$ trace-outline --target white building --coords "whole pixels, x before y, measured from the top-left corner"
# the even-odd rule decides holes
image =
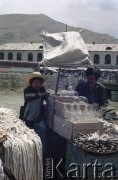
[[[118,44],[98,44],[92,43],[94,44],[86,44],[89,52],[91,61],[93,62],[96,67],[107,69],[117,69],[118,67]]]
[[[7,44],[4,44],[0,45],[0,67],[3,66],[3,61],[6,60],[10,62],[11,60],[12,62],[14,61],[19,63],[20,65],[20,61],[23,65],[23,62],[30,62],[30,65],[34,63],[36,63],[40,62],[43,58],[43,44],[41,43],[11,43]],[[94,44],[86,44],[89,52],[90,54],[90,58],[91,60],[97,67],[107,69],[117,69],[118,67],[118,44],[98,44],[92,43]],[[4,66],[6,66],[5,64],[4,62]],[[8,62],[7,63],[8,65]]]
[[[4,44],[0,45],[0,60],[7,60],[22,61],[39,62],[42,60],[43,54],[43,47],[42,43],[10,43],[8,44]]]

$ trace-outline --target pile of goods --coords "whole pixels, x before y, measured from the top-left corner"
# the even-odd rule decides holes
[[[0,129],[0,143],[4,142],[7,138],[7,133],[3,130]]]
[[[72,89],[68,90],[61,90],[58,95],[50,95],[47,105],[47,126],[57,133],[65,138],[70,140],[74,142],[75,145],[83,149],[84,150],[91,152],[104,154],[116,152],[118,151],[118,126],[111,123],[109,123],[103,120],[104,113],[104,108],[99,109],[99,105],[94,103],[93,105],[88,104],[86,98],[81,96],[75,96],[75,92]]]
[[[5,176],[2,163],[1,158],[0,160],[0,180],[4,180]]]
[[[78,137],[74,140],[75,145],[83,149],[84,150],[91,152],[103,154],[114,153],[114,152],[118,152],[118,125],[117,125],[110,123],[104,122],[104,133],[102,134],[98,133],[100,132],[98,131],[92,134],[91,133],[86,135],[84,134],[78,133]]]
[[[47,106],[48,123],[49,127],[51,128],[57,133],[65,138],[73,141],[75,145],[83,149],[84,150],[91,152],[105,154],[116,152],[118,151],[118,126],[114,124],[110,123],[107,122],[103,120],[103,109],[97,110],[99,109],[98,104],[89,105],[86,98],[74,96],[74,95],[73,91],[64,91],[64,90],[58,95],[51,95],[48,101]]]
[[[2,142],[0,145],[4,147],[4,158],[3,160],[8,169],[13,173],[17,180],[42,180],[43,175],[42,169],[43,171],[42,164],[42,145],[41,141],[39,137],[34,131],[35,130],[31,130],[25,126],[24,122],[23,122],[19,119],[18,118],[16,112],[12,110],[5,108],[0,108],[0,129],[3,131],[0,131],[0,142]]]
[[[101,122],[101,119],[99,117],[99,112],[95,111],[93,111],[93,107],[90,105],[82,101],[78,102],[80,103],[72,102],[74,103],[63,103],[63,107],[62,114],[61,114],[64,119],[67,119],[72,122],[83,123],[94,123]],[[59,102],[57,101],[56,102],[59,106]]]
[[[101,117],[100,116],[100,112],[99,112],[93,109],[96,109],[97,104],[94,104],[94,107],[86,103],[88,102],[84,101],[83,101],[82,97],[72,96],[65,96],[61,94],[62,95],[50,95],[47,105],[47,113],[46,111],[47,117],[47,125],[55,131],[55,132],[64,137],[71,140],[75,139],[75,138],[78,134],[79,133],[87,134],[96,132],[98,130],[101,132],[103,132],[103,122]]]

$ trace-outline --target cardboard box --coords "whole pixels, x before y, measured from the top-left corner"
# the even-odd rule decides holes
[[[72,103],[66,102],[68,103],[62,102],[55,100],[55,115],[60,116],[58,117],[63,117],[62,114],[64,110],[64,109],[66,105],[66,108],[69,112],[71,109],[71,108],[75,110],[77,110],[77,105]]]
[[[49,98],[51,102],[53,102],[57,100],[58,101],[68,103],[70,102],[71,104],[74,100],[73,96],[66,96],[54,95],[50,95]]]
[[[76,138],[78,134],[78,132],[87,135],[85,134],[93,133],[97,132],[99,130],[100,133],[103,133],[103,122],[98,122],[94,123],[81,123],[73,124],[73,126],[72,139]]]
[[[54,95],[50,95],[47,101],[46,109],[45,114],[46,114],[45,119],[45,121],[48,127],[51,128],[53,127],[54,117],[55,113],[61,117],[62,112],[63,108],[62,102],[71,102],[73,101],[73,97],[65,97]],[[56,108],[55,110],[55,106],[56,104]],[[57,102],[58,100],[59,104]],[[60,108],[59,106],[60,103]]]
[[[72,139],[72,135],[73,123],[70,122],[63,119],[59,117],[54,115],[54,117],[53,130],[58,134],[67,139]]]
[[[93,123],[75,123],[70,121],[66,119],[61,118],[58,116],[54,115],[54,117],[53,130],[60,135],[67,139],[72,140],[76,138],[79,132],[80,133],[86,134],[93,133],[99,130],[101,133],[103,130],[103,122]]]

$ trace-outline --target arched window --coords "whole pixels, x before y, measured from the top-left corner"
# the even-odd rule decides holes
[[[96,54],[94,56],[94,64],[99,64],[99,56],[100,55]]]
[[[42,53],[38,53],[37,58],[37,62],[40,62],[42,59]]]
[[[13,53],[9,52],[8,55],[8,60],[12,60],[13,58]]]
[[[43,46],[39,46],[39,49],[43,49]]]
[[[19,51],[17,54],[17,60],[21,61],[22,59],[22,55]]]
[[[28,55],[28,61],[33,61],[33,55],[34,54],[30,53]]]
[[[2,51],[0,54],[0,60],[4,60],[4,53]]]
[[[105,50],[112,50],[112,48],[108,46],[108,48],[107,46]]]
[[[107,54],[105,57],[105,64],[111,64],[111,55]]]
[[[116,65],[118,65],[118,54],[116,57]]]

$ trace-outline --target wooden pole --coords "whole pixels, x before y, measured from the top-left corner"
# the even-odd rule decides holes
[[[59,68],[58,76],[57,77],[57,81],[56,85],[55,94],[57,94],[58,90],[59,83],[59,79],[61,70],[61,68]]]

